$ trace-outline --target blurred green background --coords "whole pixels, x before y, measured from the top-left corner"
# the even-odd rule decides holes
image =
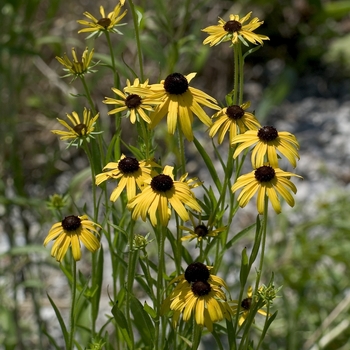
[[[86,46],[95,47],[95,57],[103,62],[107,60],[108,50],[104,39],[85,41],[85,36],[77,34],[79,27],[75,20],[83,18],[82,12],[88,11],[98,16],[99,4],[110,10],[117,4],[111,1],[63,0],[1,0],[0,69],[0,276],[0,349],[49,349],[49,340],[45,333],[50,331],[51,323],[45,312],[50,307],[46,299],[46,289],[56,287],[50,284],[49,273],[56,265],[49,257],[49,251],[41,246],[52,220],[45,203],[50,195],[70,193],[76,197],[84,195],[84,184],[71,180],[88,166],[79,150],[65,150],[64,146],[50,130],[57,127],[56,119],[74,110],[82,111],[82,99],[70,96],[80,90],[79,82],[69,83],[69,79],[61,79],[63,72],[55,57],[67,53],[70,58],[71,47],[76,47],[79,56]],[[205,35],[199,30],[217,23],[217,16],[227,19],[230,12],[244,15],[250,11],[266,22],[257,32],[270,36],[270,41],[246,60],[247,95],[261,120],[268,120],[271,109],[285,100],[296,90],[302,93],[303,83],[310,77],[319,76],[333,93],[332,98],[338,98],[339,87],[348,82],[350,77],[350,1],[306,0],[271,0],[216,1],[202,0],[178,2],[162,0],[134,1],[143,17],[141,31],[146,76],[154,83],[175,70],[182,73],[199,72],[193,84],[223,102],[226,93],[232,89],[233,66],[231,50],[227,44],[212,48],[202,46]],[[298,204],[292,217],[282,214],[273,222],[267,254],[267,272],[275,271],[276,284],[284,286],[276,303],[279,313],[268,335],[264,349],[312,350],[323,349],[350,349],[349,250],[349,192],[344,183],[338,183],[315,202],[314,215],[305,217],[302,204]],[[132,67],[137,67],[137,57],[130,12],[125,20],[129,25],[122,27],[124,35],[113,37],[115,53],[124,84],[125,77],[133,78],[123,62]],[[113,82],[108,69],[99,66],[98,78],[92,75],[87,78],[101,115],[106,117],[107,109],[101,102],[110,92]],[[308,93],[322,96],[323,92],[316,86]],[[307,173],[302,175],[308,180]]]

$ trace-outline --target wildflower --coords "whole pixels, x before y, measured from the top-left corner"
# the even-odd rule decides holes
[[[133,210],[132,215],[133,220],[136,220],[140,215],[143,221],[146,221],[147,212],[149,214],[152,225],[156,226],[158,221],[157,216],[157,212],[162,225],[166,226],[170,218],[171,212],[169,205],[175,210],[182,220],[187,221],[189,218],[185,205],[196,211],[202,210],[186,180],[187,174],[183,175],[178,181],[174,181],[173,167],[169,166],[165,166],[163,173],[146,180],[146,184],[141,193],[137,195],[127,205],[128,209]]]
[[[91,221],[89,221],[87,215],[77,216],[72,215],[66,217],[60,222],[54,224],[51,228],[48,235],[44,241],[44,246],[46,246],[50,240],[55,240],[51,252],[51,256],[55,257],[58,262],[61,262],[67,251],[70,245],[72,248],[72,252],[74,260],[77,261],[81,259],[80,240],[89,251],[94,252],[100,247],[100,243],[93,233],[99,234],[94,226],[101,227],[101,226]]]
[[[154,239],[149,240],[150,233],[147,233],[146,237],[140,234],[135,234],[133,238],[132,246],[130,248],[131,252],[132,251],[144,250],[148,244],[152,242]]]
[[[218,45],[222,42],[231,41],[233,45],[240,40],[244,45],[248,46],[246,40],[253,44],[258,44],[263,45],[263,40],[270,40],[267,36],[259,34],[254,33],[253,31],[262,25],[264,22],[259,20],[257,17],[253,18],[248,24],[243,24],[250,19],[252,12],[249,12],[248,14],[240,19],[238,15],[230,14],[230,20],[226,22],[219,17],[218,25],[209,26],[202,30],[210,35],[203,41],[203,44],[210,44],[210,46]]]
[[[74,139],[69,143],[68,147],[71,145],[77,146],[81,146],[84,140],[89,142],[90,138],[94,139],[94,135],[101,133],[102,132],[95,132],[95,125],[100,113],[98,113],[91,119],[91,111],[85,108],[84,107],[83,116],[83,122],[81,122],[80,118],[77,112],[72,112],[72,114],[66,114],[68,118],[72,125],[71,127],[66,121],[61,119],[57,118],[58,122],[65,127],[69,131],[57,130],[51,130],[52,133],[59,135],[61,140],[65,140]]]
[[[241,135],[236,136],[232,141],[232,144],[241,143],[234,152],[234,159],[245,149],[255,144],[251,157],[251,161],[254,168],[260,167],[267,161],[273,167],[278,167],[278,158],[276,150],[277,150],[288,159],[294,168],[296,167],[296,159],[300,159],[298,154],[299,144],[294,135],[288,132],[278,132],[273,126],[264,126],[257,130],[250,130]]]
[[[134,124],[139,115],[146,123],[150,123],[151,120],[145,111],[153,112],[153,108],[151,105],[159,104],[160,101],[152,97],[152,92],[144,86],[135,80],[134,84],[138,87],[145,90],[143,94],[140,95],[136,94],[126,94],[116,88],[112,88],[112,90],[115,94],[119,96],[119,99],[115,99],[106,97],[103,103],[117,105],[118,107],[113,109],[108,112],[109,115],[119,113],[117,112],[127,111],[126,117],[130,117],[131,124]],[[131,86],[129,81],[126,83]],[[144,95],[148,95],[148,97],[144,97]],[[147,85],[147,81],[145,84]]]
[[[81,61],[78,60],[75,48],[72,48],[72,54],[73,60],[71,61],[65,53],[63,57],[56,56],[57,61],[64,66],[63,70],[68,72],[68,74],[62,77],[74,76],[73,80],[85,74],[96,72],[92,69],[99,63],[93,63],[92,60],[94,52],[94,48],[89,52],[88,47],[84,50]]]
[[[210,274],[209,268],[200,262],[196,262],[189,265],[184,273],[171,281],[170,284],[177,282],[178,284],[169,296],[164,300],[161,312],[164,314],[171,310],[173,311],[173,317],[172,322],[174,327],[176,327],[181,313],[184,321],[189,321],[193,313],[197,325],[206,326],[211,333],[213,330],[213,323],[218,322],[225,318],[230,321],[232,312],[226,300],[226,297],[222,287],[228,289],[226,283],[219,277]]]
[[[243,133],[247,130],[256,130],[260,127],[260,123],[258,121],[252,113],[245,111],[250,106],[250,102],[247,102],[239,106],[235,105],[230,106],[222,109],[218,112],[214,114],[212,118],[218,118],[211,127],[209,131],[209,136],[213,138],[218,131],[218,142],[220,145],[223,141],[228,130],[229,132],[229,139],[231,144],[235,136],[240,133]]]
[[[153,97],[162,101],[150,115],[151,122],[150,127],[153,128],[160,122],[165,115],[167,115],[168,132],[174,135],[178,119],[182,132],[189,141],[193,140],[192,124],[193,122],[193,113],[208,127],[212,124],[210,117],[204,111],[200,105],[204,105],[213,109],[219,109],[216,100],[212,97],[200,90],[189,86],[190,81],[195,77],[196,73],[192,73],[186,76],[179,73],[173,73],[159,83],[151,85],[150,89],[155,93]],[[135,88],[126,88],[125,90],[130,93],[138,93],[139,89]]]
[[[100,10],[101,18],[99,19],[95,18],[93,15],[88,12],[82,13],[91,21],[85,20],[78,20],[77,22],[82,25],[88,27],[82,29],[77,32],[79,33],[91,33],[90,37],[96,35],[100,36],[104,32],[110,32],[114,33],[123,34],[117,30],[117,27],[123,25],[118,23],[123,19],[127,12],[127,10],[120,14],[122,6],[124,5],[124,1],[120,1],[115,7],[113,11],[106,16],[105,11],[103,6],[100,6]]]
[[[253,291],[251,286],[250,286],[247,291],[247,297],[241,301],[241,304],[239,308],[238,305],[238,300],[233,300],[229,303],[232,303],[231,307],[232,309],[233,314],[237,314],[238,308],[241,315],[238,321],[240,327],[248,317],[250,312],[251,312],[251,308],[253,300]],[[260,314],[264,316],[267,316],[267,312],[265,311],[261,308],[260,308],[256,311]]]
[[[151,171],[152,167],[159,167],[159,165],[150,160],[145,160],[139,161],[135,158],[122,155],[118,162],[109,162],[103,169],[104,172],[96,175],[95,180],[96,185],[99,185],[103,182],[110,179],[115,179],[119,180],[117,187],[113,191],[109,199],[114,202],[118,199],[125,187],[127,190],[127,198],[130,200],[135,197],[137,188],[142,189],[147,179],[151,179]]]
[[[182,237],[181,240],[182,241],[197,239],[197,242],[201,242],[203,238],[211,237],[215,237],[219,235],[218,234],[226,229],[226,227],[222,227],[214,230],[213,227],[205,225],[200,220],[197,225],[195,223],[193,219],[193,217],[190,212],[190,214],[189,215],[193,225],[193,229],[192,229],[182,226],[179,227],[184,231],[187,231],[191,234]]]
[[[268,165],[263,165],[250,173],[240,176],[232,187],[232,192],[234,192],[243,187],[243,188],[237,199],[241,207],[245,207],[252,197],[258,190],[257,204],[257,208],[260,215],[264,212],[264,207],[265,195],[267,195],[277,215],[281,212],[281,205],[277,194],[281,195],[292,208],[295,202],[293,197],[289,191],[291,191],[295,194],[297,190],[296,186],[288,179],[292,176],[296,176],[301,178],[301,176],[288,172],[285,172],[278,168],[274,168]]]

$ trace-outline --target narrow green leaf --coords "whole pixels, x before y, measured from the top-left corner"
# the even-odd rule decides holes
[[[104,262],[104,253],[102,245],[101,246],[98,252],[93,253],[97,255],[96,260],[97,258],[97,262],[93,276],[92,282],[92,286],[96,286],[97,287],[91,301],[92,313],[92,317],[96,320],[98,316],[99,310],[99,306],[100,302],[103,278]]]
[[[133,346],[129,334],[129,332],[126,318],[125,317],[121,310],[119,309],[118,305],[114,305],[111,311],[117,324],[119,330],[129,349],[131,350]]]
[[[256,223],[253,224],[247,227],[235,235],[232,239],[228,241],[225,247],[225,251],[226,250],[232,247],[235,242],[236,242],[248,233],[256,224]]]
[[[240,280],[241,286],[245,286],[249,273],[250,269],[250,265],[248,263],[249,261],[248,256],[246,250],[246,248],[244,248],[242,252],[241,263],[240,276]]]
[[[145,300],[144,309],[154,320],[157,316],[157,313],[156,312],[152,307],[148,305],[146,301]]]

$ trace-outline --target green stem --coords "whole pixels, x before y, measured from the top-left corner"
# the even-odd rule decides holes
[[[114,80],[114,87],[118,89],[119,89],[120,85],[120,82],[119,75],[116,68],[114,53],[113,48],[111,41],[109,32],[107,31],[105,31],[107,42],[110,52],[111,61],[113,74]]]
[[[67,350],[73,350],[74,344],[75,324],[75,311],[76,291],[76,287],[77,283],[76,276],[76,262],[73,257],[72,260],[72,278],[71,295],[71,299],[70,320],[70,329],[68,342],[67,346]]]
[[[239,65],[239,60],[240,62],[239,55],[239,49],[240,43],[238,42],[233,45],[234,57],[234,90],[233,101],[233,105],[237,105],[239,89],[239,72],[240,74]]]
[[[178,142],[180,154],[181,173],[181,174],[185,174],[186,170],[186,159],[185,154],[184,139],[182,130],[180,124],[178,124],[177,132],[178,136]]]
[[[90,106],[92,112],[94,116],[98,113],[97,112],[91,96],[89,89],[85,80],[84,76],[81,76],[81,81],[83,85],[85,93],[85,95],[87,99]]]

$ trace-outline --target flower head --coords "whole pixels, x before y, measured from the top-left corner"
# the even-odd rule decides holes
[[[186,221],[189,219],[189,215],[185,207],[186,206],[197,211],[201,211],[201,208],[194,195],[189,184],[186,180],[187,174],[183,175],[178,181],[174,181],[173,167],[169,166],[165,166],[162,174],[155,175],[150,179],[145,180],[146,184],[141,193],[140,193],[129,202],[127,206],[132,211],[132,217],[135,221],[140,216],[145,222],[148,212],[152,226],[157,226],[158,218],[163,226],[167,225],[170,218],[171,212],[169,205],[174,209],[182,220]]]
[[[51,130],[52,133],[59,135],[61,140],[68,140],[72,139],[68,146],[81,146],[84,140],[89,142],[91,138],[95,138],[93,136],[102,132],[95,132],[95,124],[99,116],[99,112],[91,119],[91,111],[84,108],[83,115],[83,121],[81,121],[79,116],[77,112],[72,112],[72,114],[67,114],[67,118],[68,118],[72,125],[70,125],[65,121],[61,119],[57,118],[58,122],[65,127],[68,131],[58,130]]]
[[[253,145],[255,145],[251,155],[251,161],[254,168],[262,166],[267,160],[272,167],[278,167],[278,158],[276,150],[277,150],[288,159],[294,168],[296,167],[296,159],[299,159],[298,148],[299,150],[299,144],[294,135],[288,132],[278,132],[273,126],[264,126],[257,130],[250,130],[242,134],[237,136],[232,140],[232,144],[241,143],[234,152],[234,159],[245,149]]]
[[[162,313],[164,314],[171,310],[173,311],[173,326],[176,327],[181,313],[184,321],[189,321],[193,313],[197,325],[206,326],[211,333],[213,330],[213,323],[218,322],[225,318],[230,321],[232,312],[226,300],[226,297],[222,287],[228,289],[226,284],[221,278],[211,274],[209,268],[200,262],[196,262],[189,265],[184,273],[174,279],[169,283],[178,283],[174,290],[164,301],[162,307]]]
[[[105,11],[103,6],[100,6],[100,10],[101,18],[99,19],[95,18],[93,15],[88,12],[82,13],[91,21],[85,20],[78,20],[77,22],[82,25],[88,27],[82,29],[77,32],[79,33],[91,33],[91,36],[97,35],[100,36],[104,32],[110,32],[114,33],[123,34],[117,30],[117,27],[123,25],[118,23],[123,19],[127,12],[127,10],[120,14],[122,6],[124,5],[124,1],[120,1],[115,7],[113,11],[106,16]]]
[[[120,181],[110,196],[110,200],[114,202],[118,199],[125,187],[127,190],[127,197],[129,201],[136,196],[137,187],[142,190],[146,180],[151,179],[151,175],[152,167],[160,167],[154,161],[146,160],[139,161],[135,158],[122,155],[118,162],[109,162],[103,169],[104,172],[96,175],[95,181],[96,185],[100,185],[103,182],[110,179],[116,179]]]
[[[232,310],[233,314],[237,313],[239,309],[240,317],[238,321],[240,327],[248,317],[251,311],[251,308],[253,300],[253,290],[251,286],[250,286],[247,291],[247,297],[241,301],[241,304],[239,308],[238,306],[238,300],[233,300],[229,303],[232,303]],[[260,308],[256,311],[260,314],[264,316],[267,316],[267,312],[261,308]]]
[[[260,123],[258,121],[252,113],[245,111],[250,106],[250,102],[247,102],[239,106],[235,105],[230,106],[222,109],[218,112],[214,114],[212,118],[218,118],[211,127],[209,131],[209,136],[214,137],[219,131],[218,138],[218,143],[221,144],[222,143],[227,132],[229,131],[229,138],[231,145],[234,138],[238,133],[243,133],[247,130],[256,130],[260,127]]]
[[[102,227],[88,219],[87,215],[77,216],[72,215],[66,217],[60,222],[53,225],[50,230],[48,235],[44,241],[44,246],[46,246],[50,240],[54,240],[55,241],[52,247],[51,256],[55,257],[58,262],[61,262],[67,251],[70,245],[72,248],[72,252],[74,260],[77,261],[81,259],[80,240],[89,251],[94,252],[100,247],[100,242],[93,233],[99,234],[95,227]]]
[[[210,26],[202,30],[210,35],[203,41],[203,44],[210,44],[210,46],[218,45],[222,42],[231,41],[232,45],[233,44],[237,43],[239,39],[244,45],[249,46],[248,41],[253,44],[258,44],[263,45],[263,40],[270,40],[267,36],[259,34],[254,33],[253,31],[262,25],[264,22],[259,20],[257,17],[253,18],[248,24],[243,24],[250,19],[252,12],[249,12],[248,14],[240,19],[238,15],[230,15],[230,20],[226,22],[219,17],[219,20],[217,25]]]
[[[241,207],[245,207],[256,192],[258,192],[257,201],[257,208],[260,215],[264,212],[264,208],[265,196],[267,195],[277,215],[281,212],[281,205],[277,194],[281,195],[292,208],[294,205],[294,199],[290,192],[291,191],[295,194],[297,190],[296,186],[288,179],[292,176],[302,177],[300,176],[289,172],[285,172],[278,168],[274,168],[268,165],[263,165],[250,173],[240,176],[232,187],[232,192],[234,192],[243,187],[243,188],[237,199]]]
[[[192,87],[189,84],[197,73],[192,73],[186,76],[179,73],[174,73],[169,75],[166,79],[157,84],[150,85],[150,89],[155,93],[153,97],[162,101],[150,115],[151,122],[150,127],[153,128],[167,115],[168,132],[174,135],[178,120],[182,131],[185,136],[189,141],[193,140],[192,124],[193,122],[193,113],[199,118],[202,123],[209,127],[212,123],[209,117],[202,108],[201,105],[209,107],[213,109],[219,109],[216,100],[212,97],[200,90]],[[126,88],[126,92],[139,94],[139,88]]]
[[[84,74],[96,72],[93,68],[99,63],[93,63],[92,60],[94,52],[94,48],[89,52],[88,48],[85,49],[82,55],[82,59],[79,60],[76,53],[75,48],[72,48],[72,54],[73,60],[71,61],[65,53],[63,57],[56,56],[57,61],[64,66],[63,70],[69,73],[62,77],[74,76],[73,81],[78,77],[83,76]]]

